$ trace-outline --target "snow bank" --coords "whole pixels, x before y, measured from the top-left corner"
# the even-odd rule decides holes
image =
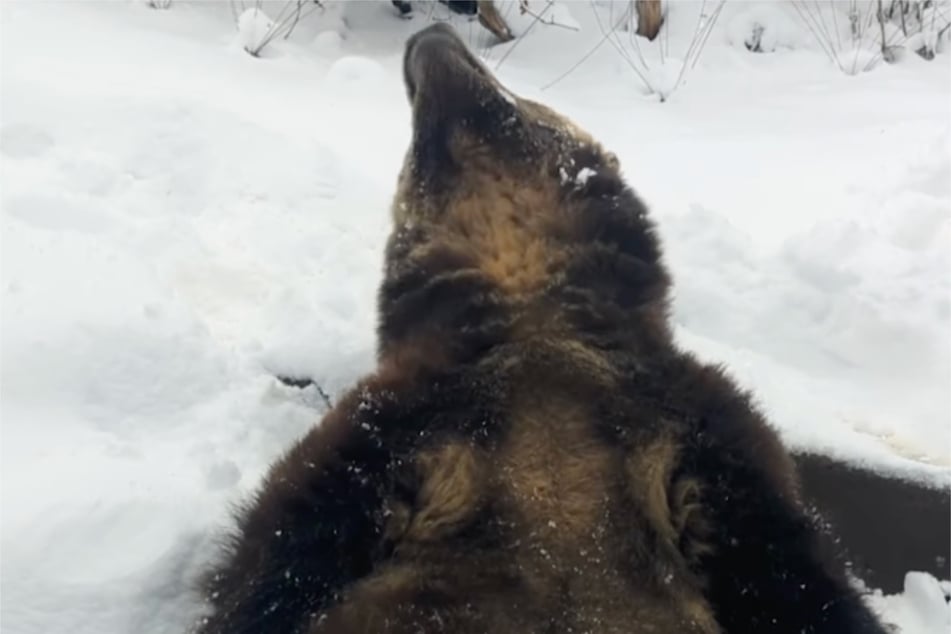
[[[951,384],[949,305],[951,282],[947,244],[951,231],[951,188],[944,177],[951,169],[945,136],[936,138],[913,164],[893,172],[890,183],[877,185],[854,201],[853,214],[837,214],[787,238],[776,253],[759,254],[753,239],[716,212],[696,204],[685,214],[665,219],[662,226],[675,276],[675,307],[685,343],[728,363],[757,393],[788,441],[798,447],[869,460],[868,451],[897,467],[902,458],[935,464],[942,482],[949,482],[946,469],[951,462],[947,385]],[[789,397],[802,386],[799,398]]]
[[[376,296],[392,190],[409,134],[409,114],[399,76],[399,46],[426,19],[396,20],[386,2],[352,3],[298,25],[277,56],[260,61],[231,49],[234,27],[227,3],[176,3],[160,14],[137,3],[2,3],[4,25],[0,167],[3,172],[0,265],[2,466],[2,627],[13,634],[179,632],[195,610],[187,585],[234,502],[256,485],[270,461],[318,419],[325,406],[321,393],[282,386],[273,375],[314,378],[331,401],[373,365]],[[724,20],[684,92],[664,105],[640,98],[625,62],[606,46],[551,91],[540,90],[602,38],[591,11],[569,5],[578,30],[538,25],[521,44],[485,50],[478,26],[456,21],[493,66],[511,50],[499,72],[513,89],[566,111],[618,152],[627,175],[655,211],[675,279],[678,340],[708,359],[724,362],[751,388],[789,442],[937,482],[948,482],[948,229],[947,135],[947,84],[940,66],[910,65],[906,72],[846,79],[815,55],[748,55],[727,44]],[[936,622],[934,588],[918,577],[900,597],[878,597],[881,608],[913,633]]]

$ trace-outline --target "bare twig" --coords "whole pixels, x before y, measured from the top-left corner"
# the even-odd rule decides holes
[[[321,3],[314,0],[297,0],[297,5],[296,10],[294,14],[294,20],[285,34],[283,39],[287,40],[293,32],[299,21],[301,16],[302,9],[302,5],[306,2],[310,1],[313,2],[322,8]]]
[[[626,62],[638,76],[646,87],[648,87],[652,92],[656,92],[647,77],[637,67],[629,57],[623,47],[614,41],[611,36],[615,34],[615,28],[605,29],[594,5],[592,3],[591,7],[599,27],[602,33]]]
[[[812,21],[812,17],[807,4],[793,1],[793,6],[822,50],[829,58],[831,62],[836,63],[837,59],[834,47],[821,36],[817,27]]]
[[[841,50],[841,37],[837,19],[837,11],[833,10],[832,12],[833,26],[836,38],[836,43]]]
[[[313,386],[321,400],[327,409],[333,409],[332,401],[330,397],[320,384],[315,380],[308,378],[301,378],[282,375],[275,375],[275,378],[283,384],[299,389],[304,389]]]
[[[726,0],[721,0],[719,4],[708,21],[708,25],[705,33],[702,37],[699,47],[695,50],[693,60],[691,63],[691,70],[695,67],[715,25],[726,3]]]
[[[815,7],[815,20],[818,29],[831,44],[832,38],[829,31],[829,28],[825,20],[822,9],[819,4],[819,0],[813,0]],[[855,0],[850,0],[854,8]],[[849,14],[852,15],[851,9]]]
[[[881,50],[883,57],[886,55],[886,44],[885,21],[884,11],[883,9],[882,0],[877,0],[878,10],[878,18],[881,35]]]
[[[258,42],[251,43],[245,46],[245,50],[253,56],[257,57],[266,46],[276,38],[282,36],[287,39],[300,21],[318,10],[324,10],[322,2],[311,0],[286,0],[276,18],[272,20],[268,18],[269,26]],[[231,9],[237,26],[241,17],[247,9],[244,0],[231,0]],[[261,9],[261,0],[256,0],[254,9],[259,15],[267,17]]]
[[[934,36],[940,37],[951,24],[942,12],[945,7],[951,7],[950,0],[877,0],[863,9],[856,0],[849,0],[848,9],[851,40],[847,51],[838,35],[838,29],[836,1],[828,0],[836,30],[836,38],[832,37],[825,28],[818,0],[812,0],[812,7],[807,0],[792,0],[792,4],[822,50],[842,71],[851,74],[869,70],[881,60],[894,61],[892,52],[895,48],[906,45],[913,36],[922,36],[924,43],[915,51],[927,60],[933,58]],[[870,55],[863,65],[858,64],[863,51],[869,51]],[[886,28],[888,23],[896,24],[890,36]],[[875,19],[879,29],[873,29]]]
[[[540,22],[542,17],[554,4],[553,0],[549,0],[544,7],[516,41],[500,58],[495,67],[497,71],[501,65],[514,50],[526,35]]]
[[[638,58],[645,68],[649,70],[649,66],[645,58],[642,53],[639,42],[640,39],[635,32],[633,28],[628,28],[628,38]],[[633,17],[629,18],[633,20]]]
[[[524,13],[534,18],[541,23],[547,26],[554,26],[574,31],[579,31],[578,27],[572,25],[564,24],[555,21],[553,16],[547,20],[543,19],[542,14],[537,14],[529,9],[525,6]],[[549,5],[546,5],[546,9],[554,3],[549,1]]]
[[[596,51],[600,49],[610,36],[610,31],[609,33],[605,33],[595,46],[590,49],[587,53],[568,69],[550,82],[542,87],[541,90],[547,90],[565,78],[573,72],[592,56]]]
[[[706,0],[703,0],[699,9],[697,21],[692,39],[685,55],[685,61],[690,58],[699,41],[699,37],[698,36],[704,25],[703,21],[706,5]],[[680,75],[682,75],[684,70],[682,67]]]

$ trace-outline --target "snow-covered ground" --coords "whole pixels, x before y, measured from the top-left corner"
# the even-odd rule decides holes
[[[316,12],[253,59],[242,48],[254,33],[237,34],[229,2],[173,2],[168,11],[150,10],[142,1],[48,2],[2,2],[2,118],[0,132],[2,347],[2,629],[5,634],[107,634],[180,632],[192,609],[186,586],[232,503],[254,487],[270,460],[318,418],[324,402],[315,389],[297,390],[275,382],[274,373],[314,377],[332,398],[372,365],[376,296],[391,192],[409,135],[409,116],[398,71],[402,40],[446,9],[420,9],[413,20],[400,21],[388,2],[351,3]],[[826,59],[795,14],[774,3],[731,2],[720,17],[700,59],[665,103],[648,94],[621,52],[645,55],[652,84],[671,87],[689,43],[675,36],[636,48],[626,32],[553,84],[603,38],[597,23],[612,16],[584,1],[562,3],[549,14],[558,26],[515,24],[528,34],[513,44],[488,48],[478,24],[456,19],[457,25],[511,88],[566,112],[612,148],[659,222],[676,288],[675,316],[682,345],[726,364],[755,394],[792,447],[813,448],[943,486],[951,485],[951,135],[949,53],[927,63],[913,55],[850,77]],[[904,594],[872,600],[906,634],[947,632],[950,615],[936,579],[911,574]],[[673,2],[669,12],[674,34],[691,32],[699,3]],[[752,54],[742,46],[743,32],[759,20],[770,54]]]

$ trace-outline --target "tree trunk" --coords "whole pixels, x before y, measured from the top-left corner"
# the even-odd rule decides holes
[[[478,0],[478,18],[481,25],[494,34],[497,38],[503,42],[512,41],[514,37],[505,21],[499,13],[497,8],[492,0]]]
[[[662,11],[661,0],[636,0],[635,4],[638,17],[637,35],[646,37],[650,40],[654,40],[658,34],[663,23],[664,17]]]

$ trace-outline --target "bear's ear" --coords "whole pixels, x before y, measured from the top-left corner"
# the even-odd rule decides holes
[[[609,151],[604,153],[606,165],[612,170],[617,171],[621,170],[620,169],[620,162],[616,154]]]

